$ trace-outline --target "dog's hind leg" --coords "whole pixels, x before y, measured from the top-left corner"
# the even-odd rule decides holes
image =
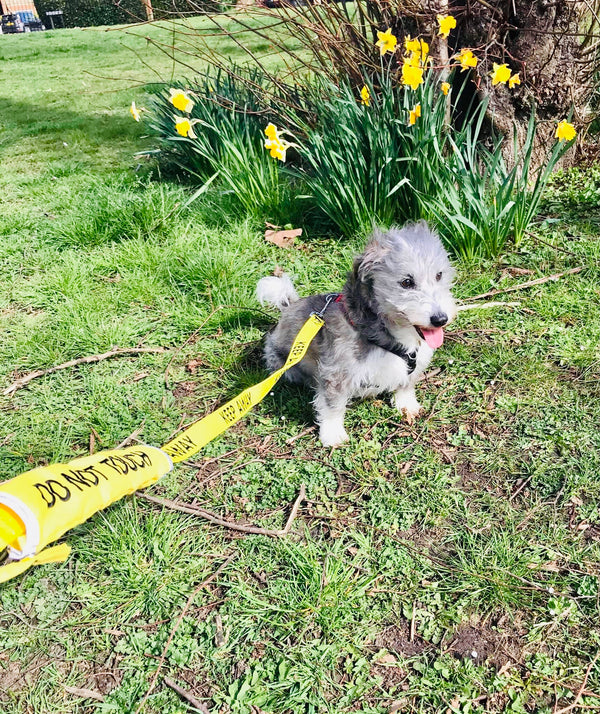
[[[344,418],[348,401],[348,396],[341,387],[341,383],[334,380],[319,380],[314,405],[319,426],[319,436],[323,446],[336,446],[348,440],[348,435],[344,427]]]
[[[266,342],[264,354],[267,367],[271,373],[279,369],[285,364],[289,351],[277,344],[272,335],[268,335]],[[311,375],[304,370],[303,366],[304,362],[300,365],[296,365],[284,373],[284,378],[288,381],[295,384],[310,383]]]

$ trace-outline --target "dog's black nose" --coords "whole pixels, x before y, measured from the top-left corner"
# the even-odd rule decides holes
[[[448,322],[448,316],[444,313],[438,313],[431,316],[430,320],[431,324],[435,327],[441,327]]]

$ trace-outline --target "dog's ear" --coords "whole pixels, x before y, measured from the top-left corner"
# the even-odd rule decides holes
[[[375,268],[383,262],[393,249],[393,242],[388,233],[376,227],[368,240],[364,253],[356,258],[354,264],[354,272],[356,277],[362,281],[367,281]]]

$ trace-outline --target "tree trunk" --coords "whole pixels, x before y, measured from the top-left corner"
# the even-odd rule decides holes
[[[480,60],[476,70],[462,74],[464,84],[459,116],[473,98],[488,99],[489,132],[505,136],[505,157],[511,164],[514,159],[512,137],[515,129],[520,145],[525,135],[528,121],[533,105],[539,122],[534,153],[534,164],[543,161],[559,121],[569,118],[580,130],[590,122],[589,102],[592,92],[592,77],[600,69],[599,34],[600,0],[394,0],[366,0],[368,13],[380,28],[391,26],[399,37],[420,35],[425,39],[433,38],[432,54],[442,66],[449,52],[450,57],[464,48],[470,48]],[[494,63],[507,64],[513,73],[519,73],[521,84],[512,89],[505,85],[492,86],[491,75]],[[437,13],[454,15],[458,26],[450,33],[448,49],[437,35],[438,27]],[[569,152],[568,159],[573,160],[576,152]]]
[[[476,1],[467,2],[466,14],[458,21],[456,47],[483,48],[476,52],[482,59],[479,69],[479,85],[476,91],[480,97],[489,97],[488,117],[494,130],[505,136],[505,156],[510,162],[514,162],[512,136],[515,129],[521,146],[532,107],[536,107],[538,125],[533,160],[535,165],[543,162],[559,121],[573,116],[572,121],[579,126],[584,126],[589,112],[588,105],[592,90],[590,68],[597,64],[594,46],[588,47],[590,35],[595,30],[594,9],[591,2],[569,2],[565,0],[531,2],[527,0],[492,0],[484,4]],[[491,75],[494,62],[507,64],[513,73],[519,72],[521,84],[510,90],[506,85],[492,87]],[[571,162],[576,152],[568,152]]]

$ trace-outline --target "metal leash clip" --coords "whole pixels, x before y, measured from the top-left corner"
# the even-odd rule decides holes
[[[325,303],[322,309],[318,312],[314,312],[310,313],[320,318],[323,318],[324,314],[328,308],[330,304],[339,298],[340,293],[330,293],[325,296]]]

